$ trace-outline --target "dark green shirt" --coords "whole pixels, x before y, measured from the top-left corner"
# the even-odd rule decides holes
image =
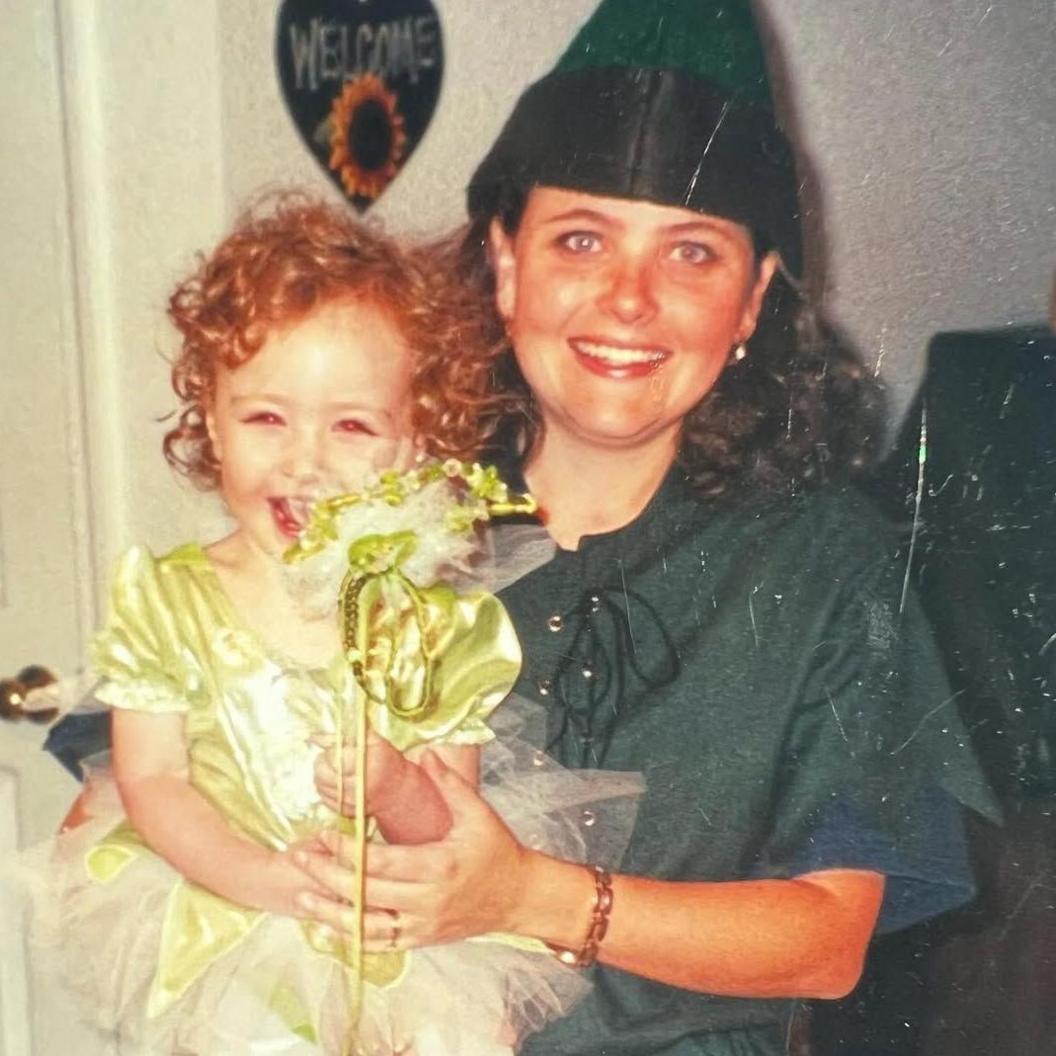
[[[643,772],[647,784],[629,849],[617,868],[628,873],[682,881],[794,876],[817,868],[872,868],[889,876],[881,925],[898,927],[958,904],[971,895],[956,800],[990,812],[990,799],[961,726],[931,636],[911,594],[903,598],[904,567],[887,529],[853,492],[826,490],[783,500],[700,499],[674,470],[644,512],[623,530],[583,538],[577,551],[563,551],[501,592],[521,637],[526,661],[516,691],[547,706],[552,755],[567,764]],[[783,1052],[791,1002],[713,997],[666,986],[601,966],[592,971],[594,990],[580,1007],[527,1042],[524,1054],[755,1056]],[[503,529],[499,527],[495,547],[503,557]]]

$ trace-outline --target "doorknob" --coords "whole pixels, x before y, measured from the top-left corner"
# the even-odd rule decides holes
[[[11,721],[18,721],[23,718],[38,723],[50,722],[58,713],[58,707],[42,709],[26,709],[24,705],[29,692],[57,682],[56,677],[51,671],[40,665],[31,665],[24,667],[15,677],[0,680],[0,718]]]

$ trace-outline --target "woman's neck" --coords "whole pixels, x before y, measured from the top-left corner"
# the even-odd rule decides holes
[[[627,525],[641,513],[660,485],[674,461],[676,451],[668,444],[656,444],[640,448],[602,448],[576,442],[575,438],[559,437],[545,433],[538,451],[529,457],[525,470],[526,481],[543,512],[548,532],[563,549],[575,550],[583,536],[613,531]]]

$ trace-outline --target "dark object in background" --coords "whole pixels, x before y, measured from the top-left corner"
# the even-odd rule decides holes
[[[912,577],[934,627],[963,716],[990,781],[1004,798],[1051,796],[1056,792],[1056,338],[1044,330],[1021,330],[940,334],[931,341],[924,387],[902,430],[898,445],[872,480],[873,495],[909,536],[917,522]],[[925,451],[922,479],[917,458],[923,440]]]
[[[969,818],[969,831],[980,894],[969,907],[875,942],[860,986],[845,1002],[814,1006],[813,1047],[816,1056],[1028,1056],[1052,1050],[1056,1019],[1052,988],[1056,973],[1056,420],[1056,338],[1047,330],[1012,329],[990,332],[940,334],[930,343],[925,381],[893,451],[865,487],[904,532],[912,581],[934,626],[958,704],[984,768],[1000,798],[1007,821],[1003,830]]]
[[[110,749],[110,716],[108,711],[69,714],[51,728],[42,748],[49,752],[79,781],[84,781],[85,775],[81,764],[88,757]]]

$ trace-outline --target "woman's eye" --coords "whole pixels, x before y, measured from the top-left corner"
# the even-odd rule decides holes
[[[593,253],[599,251],[602,245],[600,237],[590,232],[573,232],[561,236],[558,241],[561,247],[575,254]]]
[[[682,242],[673,247],[672,256],[678,262],[690,264],[700,264],[708,262],[714,259],[714,254],[710,248],[704,244],[693,242]]]
[[[243,422],[247,424],[272,425],[279,425],[283,424],[283,420],[280,415],[269,411],[260,411],[250,413],[243,418]]]
[[[355,419],[343,419],[338,422],[336,427],[340,432],[370,436],[374,436],[378,435],[375,429],[361,420]]]

